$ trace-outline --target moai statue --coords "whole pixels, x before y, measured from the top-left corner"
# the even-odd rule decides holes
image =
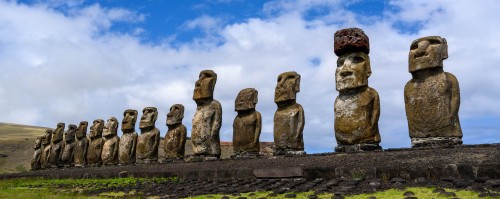
[[[76,141],[74,149],[74,165],[77,167],[82,167],[86,166],[87,163],[86,158],[87,160],[87,152],[89,144],[89,141],[86,135],[87,134],[88,122],[86,121],[81,121],[76,131]]]
[[[156,107],[147,107],[143,109],[143,114],[141,118],[139,127],[141,131],[141,133],[138,137],[136,152],[136,162],[140,164],[147,164],[156,163],[158,160],[158,153],[160,138],[160,133],[159,129],[155,127],[155,123],[157,119],[158,113]]]
[[[31,170],[37,170],[41,169],[42,146],[41,144],[42,140],[42,137],[37,137],[36,141],[35,139],[34,152],[31,163]]]
[[[137,138],[138,136],[135,130],[135,125],[137,120],[138,114],[138,110],[127,109],[124,113],[124,117],[122,121],[122,125],[121,129],[123,134],[120,140],[119,149],[119,163],[123,165],[134,164],[136,160],[136,152]]]
[[[114,117],[110,117],[104,127],[103,132],[104,143],[102,152],[101,157],[103,165],[117,165],[119,161],[118,158],[119,147],[120,139],[117,134],[118,127],[119,123],[117,119]]]
[[[51,145],[52,131],[51,129],[47,129],[42,139],[42,144],[43,150],[41,160],[41,168],[43,169],[47,168],[50,168],[49,159],[50,154],[51,150]]]
[[[65,133],[64,138],[64,148],[62,152],[61,161],[61,162],[65,167],[69,167],[74,166],[74,149],[76,145],[75,138],[75,133],[77,129],[77,126],[73,124],[68,125],[68,129]]]
[[[52,133],[51,146],[51,150],[49,156],[49,163],[51,167],[55,168],[60,166],[61,164],[61,157],[63,149],[63,137],[65,125],[64,123],[58,123],[56,129],[54,129]]]
[[[303,132],[305,121],[304,111],[301,105],[296,102],[296,95],[300,90],[300,75],[293,71],[285,72],[279,75],[277,81],[277,85],[275,89],[275,96],[274,100],[278,108],[274,115],[274,133],[275,155],[298,155],[305,154],[304,149]]]
[[[369,151],[382,149],[379,145],[381,139],[379,134],[378,123],[380,112],[380,102],[378,92],[374,89],[368,86],[368,79],[371,74],[371,68],[369,55],[369,38],[360,28],[348,28],[337,31],[334,36],[334,52],[338,56],[335,76],[336,82],[336,89],[339,93],[334,104],[335,122],[334,126],[335,130],[335,135],[338,145],[334,151],[341,152]]]
[[[89,135],[90,141],[87,151],[87,164],[91,166],[100,166],[102,163],[101,155],[104,142],[103,138],[102,137],[102,133],[104,125],[104,120],[100,119],[96,119],[95,121],[94,119],[92,126],[90,127],[90,131]]]
[[[180,159],[184,158],[186,138],[187,136],[187,132],[186,128],[182,123],[184,116],[184,106],[181,104],[175,104],[171,106],[170,111],[167,115],[166,124],[168,128],[167,134],[166,134],[163,148],[165,153],[165,160],[174,159]]]
[[[430,36],[414,40],[411,45],[409,55],[409,71],[413,77],[406,85],[404,91],[405,106],[409,129],[409,133],[413,147],[419,147],[450,146],[462,144],[462,133],[458,114],[460,103],[460,97],[459,84],[457,79],[453,74],[443,71],[443,60],[448,59],[447,43],[446,39],[438,36]]]
[[[259,155],[260,149],[260,144],[259,139],[261,132],[262,121],[261,116],[259,112],[255,110],[256,105],[258,101],[258,91],[253,88],[247,88],[240,91],[237,96],[235,102],[235,110],[238,114],[235,118],[233,124],[233,145],[234,157],[250,157]]]
[[[204,70],[200,72],[199,79],[196,81],[193,95],[193,99],[197,105],[197,109],[192,120],[192,130],[191,135],[193,146],[194,157],[204,158],[206,160],[215,160],[220,158],[221,153],[219,132],[221,127],[222,119],[222,110],[221,105],[218,101],[213,99],[214,90],[217,78],[217,74],[211,70]]]

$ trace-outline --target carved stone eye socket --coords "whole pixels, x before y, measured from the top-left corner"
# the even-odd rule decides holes
[[[353,57],[353,63],[360,63],[365,61],[366,60],[362,57],[360,56],[357,56]]]
[[[346,59],[338,59],[337,62],[337,67],[340,67],[344,64],[345,60]]]
[[[415,43],[411,45],[410,49],[413,50],[417,49],[418,47],[418,42],[415,42]]]

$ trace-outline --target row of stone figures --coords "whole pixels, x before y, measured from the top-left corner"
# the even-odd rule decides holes
[[[160,136],[159,130],[154,127],[158,112],[155,107],[146,107],[143,112],[139,127],[142,133],[138,136],[134,131],[138,111],[126,109],[122,123],[123,136],[120,140],[117,135],[118,121],[112,116],[105,125],[103,120],[95,120],[90,131],[89,141],[86,137],[87,122],[81,122],[80,126],[70,125],[63,138],[64,124],[60,123],[54,131],[47,130],[47,135],[38,139],[35,147],[34,168],[72,164],[76,166],[103,164],[108,165],[118,164],[145,163],[157,161]],[[409,59],[409,71],[413,78],[407,83],[404,89],[405,106],[412,147],[443,146],[462,144],[462,134],[458,114],[460,99],[458,82],[454,75],[443,71],[443,60],[448,57],[446,39],[434,35],[414,40],[410,46]],[[372,73],[369,54],[369,38],[360,28],[349,28],[337,31],[334,36],[334,52],[338,57],[335,75],[336,89],[339,93],[334,104],[335,121],[334,123],[335,135],[338,145],[334,150],[342,152],[378,150],[381,139],[378,126],[378,121],[380,114],[380,100],[376,90],[368,86],[368,79]],[[300,75],[294,71],[282,73],[278,76],[274,100],[278,107],[274,116],[274,133],[275,155],[292,154],[304,154],[303,130],[305,120],[303,107],[296,102],[296,95],[300,90]],[[194,158],[209,159],[219,159],[221,153],[219,132],[222,120],[222,111],[221,104],[212,98],[218,74],[210,70],[202,70],[195,84],[193,99],[198,105],[193,119],[191,135],[193,146]],[[238,114],[233,122],[233,147],[235,156],[253,156],[259,153],[259,138],[261,130],[261,115],[255,108],[258,98],[258,92],[251,87],[240,91],[235,101],[235,110]],[[167,158],[183,158],[186,138],[186,128],[182,123],[184,108],[180,103],[172,106],[167,116],[168,131],[165,137],[164,148]]]

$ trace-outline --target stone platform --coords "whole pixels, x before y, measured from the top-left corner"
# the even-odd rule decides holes
[[[161,163],[150,165],[138,165],[103,167],[71,168],[53,169],[20,173],[0,175],[0,179],[27,177],[58,178],[97,178],[130,177],[180,177],[181,183],[172,186],[181,186],[177,191],[175,196],[190,195],[196,191],[196,195],[217,192],[219,186],[225,187],[234,186],[236,192],[263,190],[295,190],[287,186],[295,187],[296,191],[310,190],[337,191],[343,191],[349,193],[359,192],[361,188],[355,187],[368,187],[371,191],[381,188],[388,188],[394,185],[416,183],[422,185],[430,185],[447,183],[452,187],[464,188],[471,185],[489,183],[494,190],[500,189],[500,144],[485,144],[483,145],[465,145],[446,148],[392,149],[380,151],[349,153],[331,153],[291,156],[268,157],[251,159],[230,159],[215,161],[186,163],[182,162]],[[200,190],[201,185],[210,185],[206,191]],[[223,193],[231,193],[231,189],[219,189]],[[343,190],[346,186],[352,190]]]

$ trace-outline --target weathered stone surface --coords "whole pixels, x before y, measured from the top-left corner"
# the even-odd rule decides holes
[[[244,156],[247,154],[253,154],[258,155],[260,150],[259,138],[261,133],[262,121],[261,114],[254,109],[258,101],[258,91],[253,88],[247,88],[240,91],[235,101],[235,109],[238,113],[234,120],[233,125],[233,149],[234,155],[239,156]]]
[[[285,167],[283,168],[267,168],[257,169],[253,170],[253,173],[256,178],[284,178],[299,177],[303,177],[303,169],[299,167]]]
[[[50,166],[53,167],[57,167],[59,166],[61,162],[61,158],[63,147],[63,136],[65,125],[64,123],[58,123],[56,129],[54,129],[52,133],[51,146],[51,150],[48,158]]]
[[[160,139],[160,133],[159,129],[155,127],[155,123],[157,119],[158,113],[156,107],[147,107],[143,109],[143,114],[141,118],[139,127],[141,131],[141,133],[138,137],[136,152],[136,162],[142,164],[146,163],[147,164],[157,162],[158,158],[158,151]]]
[[[81,121],[76,131],[76,141],[74,149],[74,165],[77,167],[82,167],[86,165],[87,163],[87,152],[89,144],[89,139],[88,141],[87,134],[88,122],[86,121]]]
[[[122,126],[121,131],[122,129],[123,134],[120,140],[119,149],[119,163],[123,165],[130,164],[134,164],[136,160],[136,152],[137,138],[138,136],[135,130],[135,125],[137,120],[138,114],[138,110],[127,109],[124,113],[124,117],[122,121]]]
[[[204,70],[200,72],[199,79],[196,81],[193,95],[193,99],[198,106],[192,121],[192,129],[191,136],[193,144],[193,151],[195,156],[207,156],[220,158],[221,153],[219,132],[221,127],[222,119],[222,109],[221,105],[218,101],[213,99],[213,94],[217,78],[217,74],[211,70]]]
[[[62,152],[61,161],[61,162],[64,166],[69,167],[74,165],[74,148],[76,144],[75,141],[75,134],[77,127],[76,125],[72,124],[70,124],[67,131],[65,132],[64,137],[64,148]]]
[[[93,125],[90,128],[89,139],[90,137],[90,143],[87,150],[87,163],[92,166],[98,166],[102,164],[102,161],[101,156],[104,140],[103,142],[102,133],[104,125],[104,120],[102,119],[97,119],[93,121]]]
[[[45,134],[42,139],[42,144],[43,150],[41,160],[41,168],[50,168],[49,159],[48,159],[50,155],[51,147],[52,130],[50,129],[49,129],[45,131]]]
[[[119,161],[118,159],[118,155],[120,139],[117,135],[117,132],[119,124],[118,120],[114,117],[110,117],[104,127],[103,132],[103,137],[104,141],[103,148],[101,155],[103,165],[117,165]]]
[[[361,29],[355,28],[342,29],[335,33],[335,52],[339,57],[337,61],[336,76],[336,90],[340,92],[335,101],[334,107],[335,117],[335,134],[338,145],[335,151],[344,152],[381,149],[378,145],[381,141],[378,128],[378,121],[380,114],[380,102],[378,94],[376,90],[368,86],[368,79],[371,74],[370,58],[368,57],[369,47],[368,38]]]
[[[34,148],[34,153],[31,162],[31,170],[38,170],[41,168],[42,148],[42,137],[37,137],[36,141],[35,139],[35,144],[33,148]]]
[[[274,133],[275,155],[292,154],[304,154],[303,130],[305,122],[304,111],[301,105],[296,102],[296,93],[300,91],[300,75],[293,71],[283,73],[278,76],[276,89],[275,90],[275,103],[277,104],[278,108],[274,115]]]
[[[184,157],[187,132],[186,127],[182,123],[184,116],[184,106],[181,104],[175,104],[171,106],[170,111],[167,115],[166,124],[168,128],[167,134],[166,134],[164,142],[164,147],[163,147],[165,154],[165,159],[178,159]]]
[[[447,146],[461,144],[462,133],[459,120],[458,114],[460,102],[460,94],[458,81],[454,75],[443,71],[443,62],[448,56],[446,39],[436,36],[431,36],[418,39],[412,42],[409,54],[409,71],[412,75],[412,79],[406,84],[404,91],[405,106],[409,129],[410,138],[412,138],[412,147],[435,146]]]

